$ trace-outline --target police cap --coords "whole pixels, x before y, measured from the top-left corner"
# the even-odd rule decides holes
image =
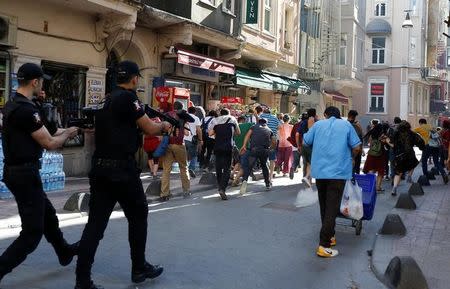
[[[141,73],[140,75],[140,70],[138,66],[135,62],[130,61],[126,60],[128,61],[123,61],[118,64],[117,70],[118,76],[122,78],[126,78],[130,76],[134,76],[136,75],[140,77],[142,77]]]
[[[52,78],[48,75],[44,74],[44,73],[40,66],[37,65],[33,63],[25,63],[18,69],[17,78],[19,80],[30,80],[42,78],[49,80]]]

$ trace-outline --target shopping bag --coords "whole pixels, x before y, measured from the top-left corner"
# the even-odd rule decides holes
[[[304,207],[309,206],[315,204],[318,200],[318,196],[317,191],[313,190],[312,187],[307,186],[304,188],[300,189],[300,191],[298,192],[295,204],[296,207]]]
[[[169,144],[169,137],[168,135],[164,135],[161,140],[161,141],[156,149],[153,153],[153,157],[158,158],[164,156],[168,148]]]
[[[340,208],[341,213],[346,217],[355,220],[360,220],[363,216],[364,213],[363,208],[362,193],[362,189],[357,183],[354,179],[350,180],[347,180],[345,186]]]

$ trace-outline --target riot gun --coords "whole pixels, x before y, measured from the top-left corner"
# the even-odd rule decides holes
[[[163,121],[166,121],[176,128],[180,128],[184,123],[189,122],[193,122],[195,121],[189,113],[188,114],[186,110],[180,110],[176,111],[177,117],[178,115],[179,120],[167,114],[162,113],[154,109],[148,105],[146,104],[144,108],[145,112],[148,116],[150,118],[155,118],[157,117]]]
[[[80,118],[73,118],[68,120],[67,127],[78,127],[84,129],[94,129],[95,125],[95,117],[96,113],[101,109],[97,107],[84,107],[82,110],[82,117]]]

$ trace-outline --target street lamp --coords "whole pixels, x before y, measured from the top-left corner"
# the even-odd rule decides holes
[[[402,25],[402,28],[413,28],[413,24],[410,18],[409,11],[411,10],[405,10],[406,13],[407,11],[406,17]]]
[[[401,86],[400,107],[400,117],[403,119],[407,119],[408,115],[409,107],[409,94],[411,93],[409,87],[409,75],[410,57],[411,35],[410,37],[411,30],[414,26],[412,21],[410,17],[410,12],[413,10],[404,10],[406,13],[406,17],[402,24],[402,28],[408,29],[407,40],[407,52],[406,59],[402,60],[407,63],[404,67],[406,68],[406,74],[405,81],[402,80]]]

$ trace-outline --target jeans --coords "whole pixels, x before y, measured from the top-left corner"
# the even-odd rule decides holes
[[[215,151],[216,161],[216,174],[218,185],[219,192],[220,191],[225,192],[226,189],[228,185],[230,179],[232,160],[232,151]]]
[[[202,168],[208,168],[210,164],[211,156],[212,155],[215,144],[215,139],[212,139],[208,137],[204,137],[204,141],[201,152],[199,161]]]
[[[439,158],[441,154],[440,148],[427,146],[428,153],[433,159],[434,166],[436,167],[441,175],[442,176],[446,175],[446,173],[442,164],[443,163],[439,161]],[[422,169],[424,164],[423,159],[422,160]],[[426,162],[425,160],[425,165],[427,165],[427,160]],[[423,173],[426,175],[427,175],[425,172]],[[426,160],[429,158],[427,156],[427,158]],[[426,171],[427,173],[429,172],[427,171]]]
[[[244,170],[244,175],[242,180],[247,181],[249,176],[252,171],[254,166],[258,160],[259,160],[263,174],[266,185],[270,184],[269,174],[269,170],[267,164],[268,159],[269,155],[269,149],[260,149],[254,148],[250,150],[248,158],[248,168]]]
[[[4,174],[4,182],[14,196],[17,203],[18,209],[22,224],[22,229],[19,236],[4,252],[0,257],[0,278],[10,272],[24,261],[28,255],[36,249],[43,235],[53,247],[58,256],[64,253],[67,247],[67,244],[59,227],[59,222],[54,208],[43,189],[38,166],[37,164],[35,168],[9,168],[5,165]]]
[[[301,155],[298,150],[297,151],[293,151],[293,160],[292,167],[295,171],[300,165],[300,159]]]
[[[193,144],[195,143],[189,141],[185,141],[185,144],[187,152],[187,156],[189,161],[189,165],[188,167],[189,169],[194,171],[196,168],[197,161],[198,155],[198,149],[197,144]]]
[[[91,276],[91,268],[94,261],[95,254],[100,241],[103,237],[111,214],[117,202],[120,204],[128,221],[128,236],[132,265],[134,269],[139,269],[143,267],[145,263],[145,253],[147,233],[148,203],[142,185],[140,177],[140,172],[136,169],[134,172],[129,170],[123,172],[126,178],[121,179],[117,179],[103,175],[90,175],[91,194],[89,204],[89,217],[80,241],[76,273],[77,282],[83,286],[88,286]],[[104,169],[98,169],[99,172]]]
[[[360,174],[361,168],[361,163],[362,155],[361,153],[359,154],[355,157],[354,162],[353,173],[356,174]]]
[[[320,213],[321,217],[322,225],[320,233],[320,245],[328,249],[331,245],[330,243],[331,239],[335,234],[335,229],[336,219],[339,213],[341,201],[346,181],[345,180],[331,179],[316,179],[316,185],[318,190],[318,194],[320,207]]]

